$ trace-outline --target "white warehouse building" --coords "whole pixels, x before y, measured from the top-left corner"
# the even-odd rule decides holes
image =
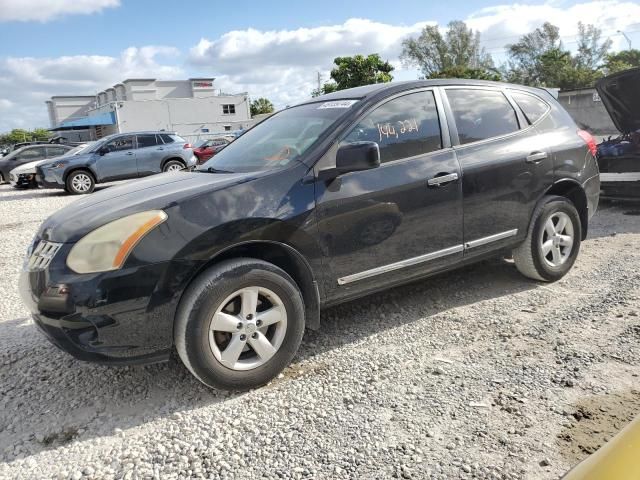
[[[147,130],[160,130],[173,131],[190,141],[210,137],[216,134],[245,129],[251,127],[250,102],[247,93],[225,94],[214,88],[214,78],[192,78],[187,80],[161,81],[154,79],[128,79],[93,96],[55,96],[46,102],[52,131],[71,141],[94,140],[110,134]]]

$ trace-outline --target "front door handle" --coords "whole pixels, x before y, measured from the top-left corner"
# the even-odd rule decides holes
[[[128,152],[125,154],[130,156],[135,154],[132,152]]]
[[[449,174],[440,174],[428,180],[427,182],[429,186],[436,187],[458,180],[459,176],[458,173],[451,173]]]
[[[547,153],[545,152],[532,152],[531,154],[526,157],[526,163],[531,163],[536,164],[547,158]]]

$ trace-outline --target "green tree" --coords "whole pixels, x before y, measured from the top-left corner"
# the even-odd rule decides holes
[[[51,132],[46,129],[42,128],[36,128],[31,132],[31,136],[32,140],[37,141],[45,141],[51,138]]]
[[[614,54],[608,54],[605,61],[604,68],[607,74],[610,74],[636,67],[640,67],[640,50],[635,49],[621,51]]]
[[[527,34],[521,37],[519,42],[507,46],[509,58],[507,69],[507,79],[512,82],[539,86],[543,84],[542,72],[543,68],[541,61],[542,55],[552,52],[562,50],[562,46],[559,33],[559,28],[546,21],[542,26]]]
[[[501,73],[495,69],[473,68],[467,67],[456,66],[448,68],[430,76],[429,78],[455,78],[474,79],[485,80],[500,81],[502,77]]]
[[[382,60],[378,54],[371,54],[366,57],[362,55],[357,55],[350,57],[338,57],[333,60],[336,67],[331,70],[331,76],[332,82],[328,82],[318,89],[314,90],[312,95],[316,96],[340,90],[371,84],[389,82],[393,80],[392,72],[395,68],[388,62]]]
[[[272,113],[274,111],[274,107],[271,101],[266,98],[262,97],[251,102],[250,108],[251,116],[262,114]]]
[[[425,78],[449,77],[463,75],[459,78],[482,78],[500,76],[495,68],[491,57],[480,44],[480,33],[474,31],[461,21],[453,21],[448,24],[446,32],[442,34],[437,26],[426,26],[417,38],[410,37],[403,41],[401,58],[406,66],[416,67],[420,69]]]
[[[563,89],[573,89],[593,86],[596,81],[603,76],[603,63],[611,46],[611,40],[602,40],[602,31],[595,26],[578,23],[578,47],[575,55],[564,49],[560,39],[558,27],[547,22],[532,32],[521,37],[519,42],[508,47],[509,60],[505,76],[510,81],[534,86],[551,87],[557,87]]]
[[[577,53],[574,58],[574,63],[577,68],[583,68],[595,70],[601,68],[612,45],[612,41],[609,39],[602,41],[602,30],[592,25],[586,25],[579,21],[578,26],[578,46]]]

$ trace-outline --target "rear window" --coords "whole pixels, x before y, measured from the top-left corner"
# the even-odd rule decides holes
[[[521,110],[530,124],[536,123],[541,117],[545,115],[550,108],[547,103],[534,95],[512,90],[511,94],[514,100]]]
[[[499,91],[476,89],[447,89],[446,94],[452,109],[461,145],[507,134],[520,130],[515,110],[505,96]]]

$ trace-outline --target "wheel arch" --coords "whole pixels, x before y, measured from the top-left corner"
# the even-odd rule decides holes
[[[93,171],[89,166],[85,165],[78,165],[76,166],[71,167],[64,173],[63,178],[63,180],[65,184],[66,184],[68,177],[74,172],[81,170],[88,172],[93,177],[94,181],[95,184],[99,183],[98,176],[97,178],[96,172]]]
[[[582,230],[581,240],[585,240],[588,232],[588,228],[589,218],[587,196],[581,184],[575,180],[571,179],[563,179],[555,182],[545,193],[545,195],[554,195],[564,197],[570,200],[576,208],[580,217]]]
[[[190,280],[189,284],[202,272],[221,261],[240,257],[260,259],[275,265],[289,274],[296,283],[302,294],[305,308],[306,326],[311,329],[316,330],[320,327],[320,294],[317,281],[315,278],[311,267],[303,255],[290,245],[272,240],[252,240],[230,246],[220,251],[200,268]]]

